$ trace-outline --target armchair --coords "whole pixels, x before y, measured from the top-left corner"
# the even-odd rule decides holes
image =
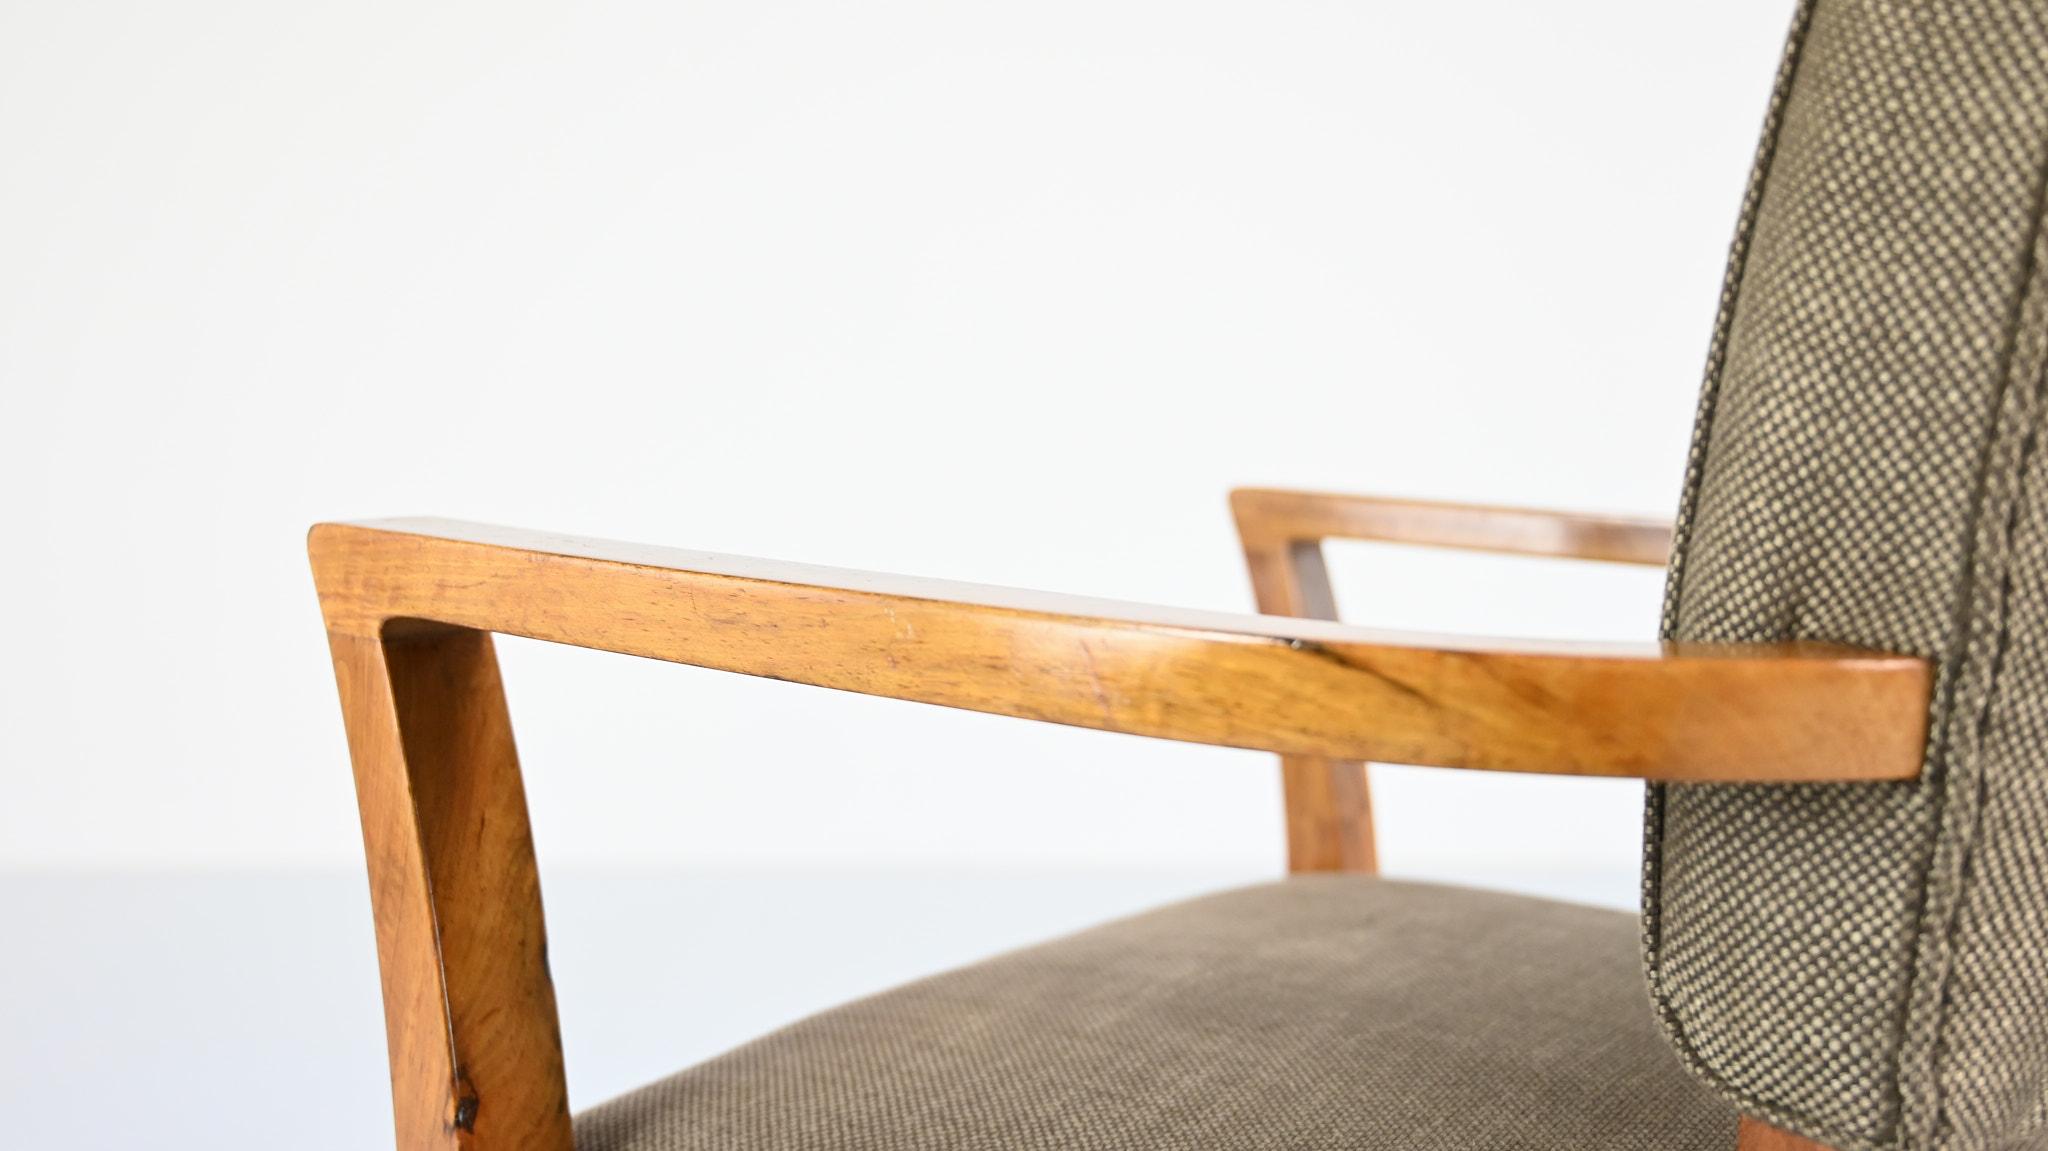
[[[2038,0],[1800,0],[1728,258],[1679,510],[1673,524],[1250,490],[1233,501],[1262,616],[1203,613],[613,544],[426,519],[318,526],[309,540],[354,765],[376,916],[399,1146],[407,1151],[837,1151],[1239,1148],[1995,1151],[2048,1146],[2048,468],[2040,466],[2048,408],[2048,12]],[[1108,925],[833,1010],[576,1116],[566,1100],[536,866],[491,632],[1043,721],[1274,752],[1282,757],[1291,877]],[[1630,777],[1647,780],[1642,917],[1377,878],[1363,760]],[[1661,643],[1551,644],[1399,634],[1337,624],[1318,542],[1337,536],[1669,566]]]
[[[1279,752],[1288,758],[1290,843],[1333,844],[1355,871],[1371,857],[1362,786],[1303,791],[1296,780],[1314,765],[1334,778],[1351,759],[1677,780],[1854,780],[1911,778],[1919,769],[1930,675],[1925,661],[1822,644],[1547,644],[1385,633],[1317,620],[1205,613],[597,541],[435,519],[317,525],[308,540],[354,759],[377,922],[400,1147],[569,1151],[573,1147],[535,862],[515,751],[489,634],[496,632],[870,694],[1126,733]],[[1241,491],[1234,502],[1262,592],[1327,607],[1327,583],[1304,559],[1320,536],[1341,534],[1547,554],[1641,555],[1663,545],[1656,528],[1537,513]],[[1293,871],[1325,870],[1324,846],[1294,850]],[[1289,570],[1262,561],[1284,542]]]

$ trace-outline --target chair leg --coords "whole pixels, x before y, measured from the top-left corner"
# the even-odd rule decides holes
[[[1338,872],[1375,873],[1377,862],[1368,779],[1365,763],[1299,756],[1281,756],[1289,873]],[[1333,620],[1338,617],[1320,545],[1314,541],[1270,540],[1247,534],[1243,544],[1257,604],[1261,613]]]
[[[1365,763],[1283,755],[1281,759],[1290,873],[1333,872],[1373,873],[1378,871],[1370,796]]]
[[[398,1151],[571,1151],[573,1144],[534,852],[505,700],[489,634],[461,629],[416,627],[385,636],[329,632],[361,806],[383,987]]]
[[[1739,1121],[1737,1151],[1831,1151],[1824,1145],[1785,1131],[1758,1120],[1745,1116]]]

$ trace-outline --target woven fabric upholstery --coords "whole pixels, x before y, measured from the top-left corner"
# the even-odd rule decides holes
[[[2048,3],[1980,0],[1927,3],[1819,0],[1800,9],[1738,231],[1703,398],[1666,606],[1666,635],[1695,640],[1823,639],[1931,656],[1941,666],[1925,777],[1904,785],[1679,786],[1651,789],[1643,920],[1650,980],[1665,1023],[1684,1057],[1743,1106],[1840,1149],[2048,1147],[2048,651],[2048,494],[2035,462],[2048,296],[2038,249],[2048,134]]]
[[[1351,876],[1302,877],[1187,902],[947,974],[825,1013],[576,1117],[577,1151],[1239,1151],[1475,1151],[1730,1151],[1736,1112],[1687,1074],[1662,1040],[1640,982],[1634,921],[1629,915],[1517,897]]]

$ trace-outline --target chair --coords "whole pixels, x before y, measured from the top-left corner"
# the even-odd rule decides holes
[[[1236,492],[1234,508],[1262,616],[1201,613],[593,541],[428,519],[318,525],[308,540],[354,763],[375,912],[399,1147],[508,1151],[739,1149],[1642,1148],[1870,1151],[2048,1147],[2048,472],[2035,465],[2048,363],[2048,4],[2015,0],[1815,0],[1799,7],[1736,233],[1677,524],[1272,491]],[[830,1011],[573,1117],[566,1095],[533,848],[491,632],[1055,723],[1270,751],[1282,756],[1290,877],[1112,923]],[[1365,760],[1648,780],[1643,917],[1376,877]],[[1372,631],[1336,623],[1319,543],[1337,537],[1669,566],[1663,642],[1633,646],[1478,641]]]

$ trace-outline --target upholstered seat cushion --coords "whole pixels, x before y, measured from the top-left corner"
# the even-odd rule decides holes
[[[1686,1073],[1661,1036],[1640,975],[1637,921],[1627,914],[1448,887],[1330,876],[1297,878],[1186,902],[909,985],[814,1017],[576,1117],[578,1151],[895,1151],[912,1148],[981,1151],[1223,1151],[1256,1148],[1434,1151],[1536,1148],[1732,1151],[1736,1113]]]

